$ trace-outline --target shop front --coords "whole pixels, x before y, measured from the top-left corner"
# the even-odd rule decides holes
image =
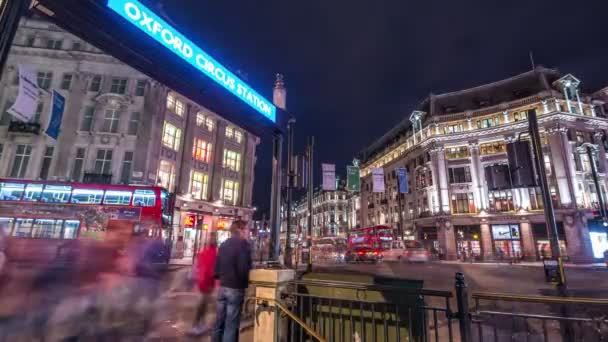
[[[602,220],[595,219],[588,221],[588,227],[594,261],[599,262],[604,261],[604,254],[608,249],[608,228],[604,226]]]
[[[535,242],[536,257],[538,261],[552,257],[552,254],[550,240],[548,236],[547,227],[545,223],[536,223],[532,225],[532,229]],[[558,234],[560,253],[563,259],[567,260],[567,252],[564,228],[562,222],[557,223]]]
[[[196,250],[200,248],[201,242],[206,240],[206,236],[213,219],[212,215],[204,215],[199,213],[189,212],[182,212],[180,222],[182,222],[177,235],[176,248],[176,256],[181,255],[182,258],[191,258],[196,254]]]
[[[481,234],[480,230],[480,226],[455,226],[454,229],[456,235],[457,253],[458,258],[462,260],[473,261],[481,261],[482,255],[482,248],[480,238]]]
[[[491,226],[494,249],[494,257],[499,260],[508,259],[519,259],[522,255],[522,249],[520,229],[519,224],[493,224]]]

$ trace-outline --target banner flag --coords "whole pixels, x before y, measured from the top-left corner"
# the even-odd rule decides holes
[[[39,94],[40,90],[37,84],[37,78],[35,73],[27,67],[23,65],[19,65],[19,91],[15,103],[6,111],[17,119],[24,122],[29,122],[34,117],[39,100]]]
[[[376,168],[372,169],[372,192],[376,193],[381,192],[385,192],[384,172],[382,168]]]
[[[61,94],[54,90],[52,92],[52,99],[49,118],[48,126],[45,133],[50,137],[57,140],[61,128],[62,118],[65,106],[65,98]]]
[[[323,190],[334,191],[336,190],[335,164],[322,164],[322,186]]]
[[[407,173],[407,169],[403,167],[401,167],[396,169],[397,176],[399,185],[399,193],[408,193],[409,189],[408,190]]]
[[[358,166],[347,166],[347,189],[348,191],[359,192],[360,190],[360,170]]]

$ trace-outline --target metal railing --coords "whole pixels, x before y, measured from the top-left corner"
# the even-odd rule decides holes
[[[498,293],[473,293],[472,297],[475,307],[471,313],[473,329],[471,338],[476,341],[496,341],[500,340],[533,341],[608,341],[608,299],[518,295]]]
[[[333,341],[453,341],[455,336],[453,326],[457,321],[457,315],[452,311],[450,302],[452,298],[452,292],[416,288],[412,289],[394,286],[369,285],[338,281],[322,281],[303,280],[290,282],[283,294],[286,309],[298,317],[302,323],[292,319],[285,323],[278,321],[279,326],[285,325],[287,341],[307,341],[307,334],[311,333],[309,328],[318,333],[320,337]],[[320,288],[332,290],[334,294],[317,293]]]

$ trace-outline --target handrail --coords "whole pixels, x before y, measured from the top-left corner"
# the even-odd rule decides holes
[[[254,297],[255,301],[266,301],[271,302],[294,321],[309,334],[319,341],[322,342],[326,342],[326,339],[320,335],[312,328],[308,325],[290,310],[281,302],[277,300],[268,298]]]
[[[561,297],[551,296],[529,295],[522,295],[503,293],[493,293],[477,292],[472,294],[473,299],[489,300],[512,301],[546,304],[581,304],[604,305],[608,305],[608,299],[602,299],[575,297]]]
[[[336,287],[352,289],[371,290],[400,292],[406,294],[410,294],[434,296],[438,296],[452,298],[452,292],[448,291],[425,289],[415,289],[393,286],[370,284],[369,285],[342,281],[326,281],[304,280],[296,280],[289,283],[299,285],[314,285],[328,287]]]

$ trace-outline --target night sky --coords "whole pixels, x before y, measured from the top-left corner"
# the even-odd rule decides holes
[[[458,90],[505,78],[531,69],[529,51],[533,52],[535,63],[576,75],[582,81],[583,91],[590,92],[608,85],[608,0],[581,1],[542,0],[524,1],[345,1],[341,0],[277,1],[237,1],[165,0],[166,12],[182,32],[231,70],[244,72],[250,85],[271,100],[274,73],[284,73],[288,92],[287,109],[297,117],[295,152],[302,152],[308,134],[317,138],[316,161],[335,163],[339,174],[345,174],[345,166],[360,151],[410,113],[415,105],[429,94]],[[263,212],[269,205],[271,140],[263,136],[258,151],[254,202]],[[320,168],[318,164],[315,180],[319,180]]]

